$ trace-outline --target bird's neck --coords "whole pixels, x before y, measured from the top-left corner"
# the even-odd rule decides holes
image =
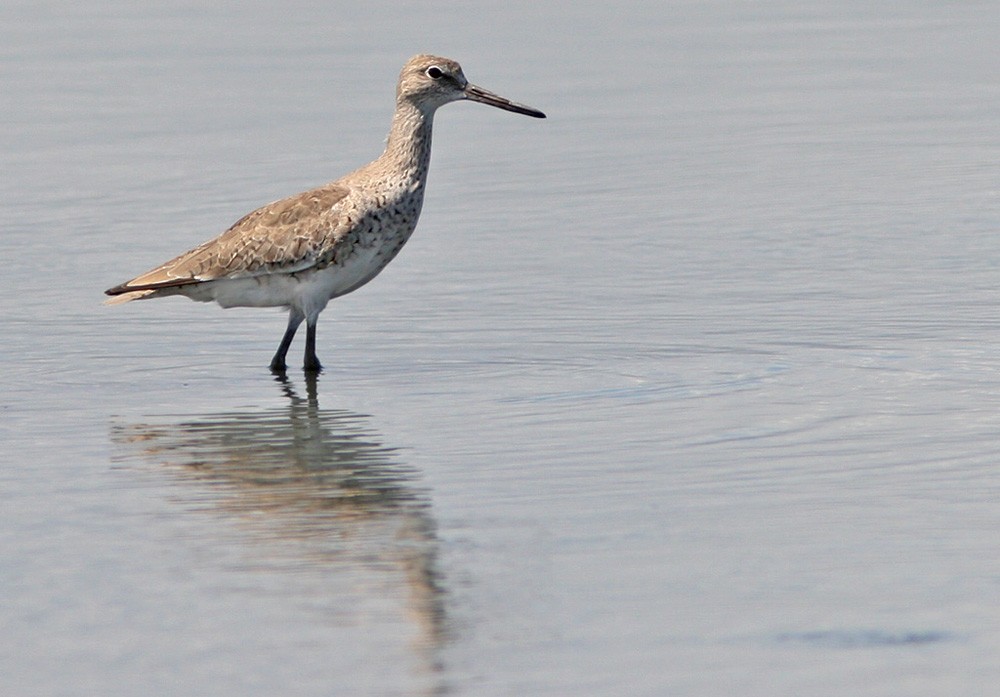
[[[430,160],[433,112],[425,112],[406,101],[400,101],[395,111],[385,150],[380,159],[388,169],[416,183],[421,183],[425,180]]]

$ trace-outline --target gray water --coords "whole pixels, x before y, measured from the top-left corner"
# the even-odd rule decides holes
[[[997,282],[1000,277],[1000,12],[993,3],[535,3],[203,3],[30,2],[0,6],[0,249],[3,253],[0,422],[0,694],[18,695],[987,695],[1000,679],[1000,328]],[[224,310],[176,299],[103,308],[101,291],[215,235],[253,207],[332,179],[378,155],[388,125],[396,72],[410,54],[428,51],[460,59],[471,81],[548,112],[544,122],[465,103],[439,113],[429,193],[417,235],[374,283],[331,304],[319,323],[319,353],[328,369],[313,383],[295,369],[281,382],[265,369],[285,325],[279,310]]]

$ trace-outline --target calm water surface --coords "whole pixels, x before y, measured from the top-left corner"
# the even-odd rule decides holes
[[[0,7],[0,198],[3,202],[0,433],[0,692],[6,695],[990,695],[1000,677],[1000,321],[999,316],[1000,14],[991,3],[915,3],[883,10],[861,1],[811,7],[778,0],[743,6],[720,2],[605,4],[508,3],[488,10],[423,3],[239,5],[13,2]],[[376,283],[331,304],[320,324],[321,377],[277,380],[265,369],[285,325],[280,311],[218,309],[177,299],[105,309],[100,291],[216,234],[253,207],[339,176],[381,151],[399,65],[421,50],[460,58],[472,81],[548,112],[544,123],[464,103],[439,113],[430,186],[419,233]]]

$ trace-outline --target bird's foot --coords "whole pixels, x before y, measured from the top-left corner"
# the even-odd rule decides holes
[[[271,372],[276,375],[280,375],[282,376],[286,374],[287,366],[284,360],[279,360],[276,358],[272,360],[269,367]]]
[[[306,373],[319,374],[323,369],[321,364],[318,359],[312,358],[314,359],[307,359],[304,364],[303,368]]]

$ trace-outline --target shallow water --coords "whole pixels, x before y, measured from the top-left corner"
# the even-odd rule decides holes
[[[887,12],[860,2],[810,8],[778,1],[745,6],[696,2],[602,7],[513,2],[482,11],[426,4],[203,7],[16,3],[0,8],[3,236],[0,350],[7,360],[1,397],[2,694],[489,695],[896,695],[989,694],[1000,677],[1000,555],[996,550],[1000,401],[996,303],[1000,94],[996,74],[1000,17],[989,4],[917,4]],[[103,308],[101,291],[217,233],[252,207],[336,177],[379,153],[399,65],[418,50],[457,57],[473,82],[548,112],[546,122],[461,103],[440,112],[428,196],[417,235],[378,280],[328,307],[318,329],[323,375],[278,380],[265,369],[285,325],[279,311],[217,309],[177,299]]]

